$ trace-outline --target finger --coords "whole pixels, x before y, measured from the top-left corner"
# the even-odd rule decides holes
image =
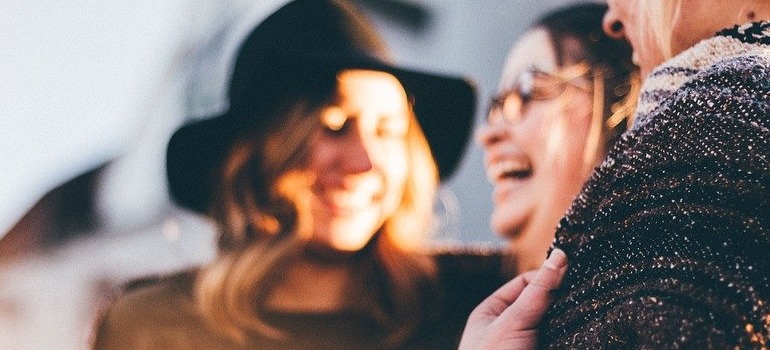
[[[497,317],[517,299],[521,293],[534,277],[537,270],[521,274],[501,287],[484,300],[475,308],[474,313],[486,317]]]
[[[537,326],[542,317],[547,310],[552,300],[552,291],[558,288],[566,272],[567,262],[566,254],[559,249],[555,249],[543,265],[537,271],[532,279],[521,292],[515,303],[501,313],[501,319],[510,319],[513,329],[531,329]]]
[[[558,248],[553,250],[548,258],[537,272],[530,284],[532,285],[539,286],[548,290],[554,290],[558,288],[564,275],[564,272],[566,272],[567,260],[566,254]]]

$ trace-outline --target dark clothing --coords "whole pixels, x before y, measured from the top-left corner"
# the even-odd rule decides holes
[[[552,349],[613,349],[652,348],[656,349],[759,348],[770,344],[770,23],[755,23],[724,31],[673,58],[650,74],[643,89],[635,126],[619,142],[590,179],[557,230],[555,245],[567,253],[570,266],[559,295],[541,323],[541,346]]]
[[[264,321],[291,335],[283,340],[274,339],[258,334],[250,333],[245,343],[241,344],[212,330],[197,310],[192,294],[195,272],[182,273],[150,282],[144,282],[130,288],[117,301],[104,317],[97,334],[96,349],[268,349],[456,349],[468,315],[477,304],[508,280],[502,272],[503,257],[499,252],[488,250],[439,253],[434,255],[438,270],[438,292],[425,302],[438,302],[437,314],[425,318],[413,335],[403,344],[387,348],[383,343],[389,334],[374,318],[364,312],[349,311],[305,313],[271,312],[262,314]]]

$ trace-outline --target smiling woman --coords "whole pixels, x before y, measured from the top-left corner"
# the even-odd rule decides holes
[[[536,268],[544,261],[556,226],[592,170],[625,129],[635,95],[638,79],[630,58],[630,47],[603,34],[601,25],[606,6],[599,4],[582,4],[555,11],[545,16],[518,40],[511,50],[502,75],[497,95],[492,99],[486,123],[478,132],[477,139],[486,151],[485,164],[489,180],[495,185],[492,228],[509,241],[520,273]]]
[[[433,198],[438,182],[452,175],[467,141],[475,105],[474,89],[463,79],[407,70],[392,65],[382,42],[365,19],[346,2],[337,0],[294,0],[257,25],[241,46],[230,83],[230,108],[225,114],[181,127],[170,140],[167,156],[169,184],[176,203],[212,217],[219,227],[219,258],[210,265],[130,288],[102,318],[95,346],[99,349],[454,349],[470,310],[504,281],[500,252],[480,251],[433,252],[422,248],[428,237]]]
[[[312,239],[339,250],[352,251],[362,249],[386,218],[392,216],[403,196],[408,174],[408,137],[418,125],[410,125],[412,120],[406,94],[398,80],[392,75],[382,72],[363,70],[342,71],[338,76],[337,98],[334,104],[321,110],[321,121],[325,130],[310,137],[307,172],[313,175],[311,187],[313,226]],[[423,143],[423,150],[428,146]]]

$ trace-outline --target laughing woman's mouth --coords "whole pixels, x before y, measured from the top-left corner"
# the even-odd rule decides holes
[[[510,160],[506,160],[497,162],[490,165],[487,172],[488,178],[492,183],[504,180],[523,180],[531,177],[533,170],[531,164],[527,161],[522,160],[518,161]]]

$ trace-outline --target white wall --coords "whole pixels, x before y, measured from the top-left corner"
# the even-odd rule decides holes
[[[226,83],[220,78],[226,71],[226,62],[211,59],[233,50],[236,37],[227,37],[224,44],[214,43],[215,51],[200,50],[201,42],[214,39],[212,29],[221,28],[223,23],[237,23],[224,30],[244,31],[247,23],[257,21],[287,0],[246,1],[242,0],[216,1],[210,0],[119,1],[73,0],[64,2],[49,0],[28,1],[13,0],[0,3],[0,95],[4,101],[0,106],[0,163],[4,169],[0,176],[0,236],[45,192],[79,173],[110,159],[119,158],[104,180],[101,206],[107,226],[119,231],[128,231],[161,221],[169,206],[163,179],[163,155],[166,138],[189,113],[204,114],[207,107],[215,105]],[[479,90],[479,119],[496,84],[508,46],[538,14],[544,10],[572,0],[411,0],[430,10],[428,26],[417,32],[401,26],[390,18],[372,14],[391,46],[398,61],[408,66],[464,75],[476,80]],[[460,170],[447,186],[459,205],[459,215],[447,218],[450,223],[448,237],[464,240],[496,240],[489,230],[487,220],[491,210],[491,187],[485,179],[479,146],[471,144]]]

